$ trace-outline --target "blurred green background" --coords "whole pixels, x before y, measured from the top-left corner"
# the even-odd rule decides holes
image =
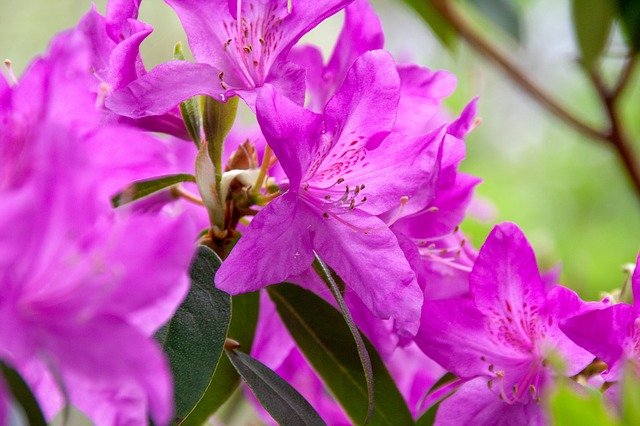
[[[425,66],[448,69],[457,75],[459,83],[458,91],[446,104],[456,114],[473,96],[480,96],[480,114],[483,119],[482,125],[468,137],[468,155],[462,169],[485,179],[477,192],[476,210],[493,213],[481,220],[470,216],[463,227],[478,247],[495,222],[511,220],[522,227],[534,246],[541,266],[545,269],[562,263],[562,282],[576,289],[583,297],[597,298],[600,292],[619,287],[625,279],[621,266],[633,261],[640,246],[640,202],[632,192],[613,152],[604,146],[579,135],[535,104],[491,64],[462,43],[454,56],[443,48],[423,22],[399,0],[375,0],[374,4],[380,14],[386,33],[388,49],[401,61],[411,60]],[[596,97],[577,63],[578,54],[572,30],[569,0],[522,0],[515,3],[522,16],[522,42],[518,45],[478,16],[479,24],[487,30],[492,39],[502,44],[523,68],[538,82],[554,94],[569,108],[594,123],[603,123],[604,117]],[[92,4],[85,0],[0,0],[0,57],[12,59],[16,72],[21,72],[32,56],[44,50],[53,33],[74,25]],[[144,0],[140,17],[157,29],[143,46],[144,59],[148,67],[169,59],[175,42],[181,40],[186,44],[186,37],[172,10],[159,0]],[[638,67],[623,101],[625,123],[634,141],[640,141],[640,75]],[[305,39],[321,44],[328,53],[340,29],[342,17],[336,15]],[[606,69],[615,69],[624,50],[620,32],[615,30],[605,60]],[[95,2],[98,9],[104,13],[105,0]]]

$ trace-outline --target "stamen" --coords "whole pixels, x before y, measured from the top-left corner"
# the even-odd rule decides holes
[[[106,97],[110,91],[111,88],[109,84],[102,82],[99,85],[98,91],[95,103],[95,108],[99,110],[103,108]]]
[[[6,59],[5,58],[4,63],[10,82],[14,85],[18,83],[18,81],[13,70],[12,66],[12,62],[10,59]]]

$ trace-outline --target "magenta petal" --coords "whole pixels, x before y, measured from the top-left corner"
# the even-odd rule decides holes
[[[322,116],[305,109],[294,102],[277,93],[272,86],[268,85],[258,90],[258,97],[256,105],[257,118],[263,134],[276,155],[289,179],[292,192],[297,191],[303,174],[308,170],[315,157],[322,124]]]
[[[469,278],[470,282],[470,290],[480,311],[491,316],[497,313],[502,316],[508,316],[512,310],[514,315],[520,320],[527,312],[542,308],[546,305],[545,290],[539,272],[533,250],[522,232],[514,223],[503,223],[495,226],[481,249]]]
[[[625,340],[629,338],[638,315],[634,307],[626,304],[618,304],[604,309],[591,311],[568,319],[560,323],[560,329],[572,340],[578,345],[587,350],[605,362],[611,370],[616,368],[618,362],[623,354]]]
[[[477,309],[470,299],[459,299],[425,300],[422,309],[422,318],[419,331],[415,338],[415,342],[425,354],[451,372],[462,378],[470,378],[482,374],[490,375],[487,366],[492,363],[499,365],[504,356],[519,356],[508,348],[498,347],[490,338],[485,327],[485,318]]]
[[[356,0],[345,8],[345,20],[339,37],[331,57],[325,71],[332,79],[334,83],[334,89],[340,86],[348,70],[358,57],[362,54],[368,51],[382,49],[384,46],[384,36],[380,21],[369,1],[370,0]]]
[[[398,119],[395,126],[395,130],[406,134],[419,134],[430,131],[443,124],[446,117],[442,114],[443,110],[442,103],[445,98],[452,94],[456,86],[456,80],[454,75],[446,71],[435,71],[413,65],[400,65],[398,70],[401,81],[401,96],[398,111]]]
[[[202,63],[207,63],[215,67],[224,69],[228,60],[224,48],[224,44],[226,40],[226,33],[223,28],[224,18],[231,18],[229,11],[229,1],[221,0],[165,0],[176,12],[188,37],[190,47],[196,60]]]
[[[369,149],[375,148],[390,132],[396,119],[396,113],[400,95],[400,80],[393,59],[389,53],[381,50],[367,52],[359,57],[349,70],[342,85],[325,108],[325,124],[327,131],[339,136],[333,144],[343,143],[347,144],[354,140],[358,141],[363,140]]]
[[[305,81],[306,77],[304,68],[299,66],[292,62],[284,62],[273,68],[267,77],[266,83],[271,84],[281,94],[299,105],[303,105],[305,98]]]
[[[390,211],[397,211],[401,205],[401,197],[407,197],[410,205],[403,207],[403,214],[411,214],[415,208],[423,208],[435,195],[439,166],[439,155],[444,133],[443,129],[429,134],[417,137],[407,137],[395,132],[386,137],[376,149],[366,151],[367,167],[353,167],[352,172],[344,176],[345,182],[351,188],[366,182],[367,190],[367,201],[361,205],[360,209],[371,214],[377,215]]]
[[[251,354],[271,368],[275,370],[280,367],[296,346],[294,341],[277,313],[276,307],[269,297],[266,291],[260,291],[260,299],[259,316],[254,339],[251,348]]]
[[[219,71],[207,64],[193,63],[182,61],[171,61],[155,68],[150,72],[115,92],[106,99],[106,106],[116,113],[133,118],[138,118],[149,115],[162,115],[176,106],[182,101],[197,95],[208,95],[218,99],[226,92],[219,84]]]
[[[295,194],[288,193],[270,202],[253,220],[217,273],[215,279],[216,287],[231,294],[237,294],[256,290],[271,284],[281,283],[291,276],[300,274],[312,264],[313,259],[312,236],[308,228],[318,221],[305,205],[297,200]]]
[[[463,138],[473,129],[478,108],[477,104],[479,99],[476,97],[465,107],[459,118],[449,125],[448,129],[448,133],[457,138]]]
[[[128,21],[130,19],[137,19],[141,0],[108,0],[107,3],[106,14],[107,30],[109,35],[113,41],[118,42],[129,36],[128,32],[129,28]]]
[[[466,383],[440,405],[436,417],[436,425],[449,425],[453,426],[474,424],[481,425],[517,425],[542,426],[547,424],[544,413],[540,405],[532,401],[527,404],[508,404],[499,399],[497,395],[491,392],[488,387],[486,378],[479,377]]]
[[[318,47],[311,45],[305,45],[305,46],[293,48],[289,54],[287,59],[306,70],[306,89],[310,96],[308,108],[316,112],[322,112],[323,109],[329,96],[333,94],[335,87],[332,87],[331,93],[327,94],[326,85],[328,84],[324,77],[324,66],[322,53]]]
[[[636,266],[631,280],[634,300],[634,305],[640,307],[640,267],[637,265],[640,265],[640,252],[637,257]]]
[[[422,293],[417,283],[415,275],[405,257],[393,232],[387,228],[380,219],[355,209],[349,213],[352,224],[357,224],[357,229],[337,218],[331,217],[324,220],[323,227],[314,236],[314,247],[322,259],[338,273],[349,289],[354,291],[371,312],[377,317],[383,319],[393,318],[396,329],[401,336],[412,336],[417,332],[420,316],[420,308],[422,301]],[[371,254],[375,248],[375,257]]]
[[[51,339],[47,347],[51,359],[58,363],[74,405],[87,414],[99,425],[106,425],[131,422],[139,424],[146,423],[146,402],[148,399],[149,411],[157,424],[168,424],[173,414],[172,389],[170,372],[163,353],[156,343],[127,324],[123,323],[114,317],[93,318],[91,323],[79,324],[70,324],[58,330],[52,328],[47,330],[51,336],[60,336],[56,339]],[[48,392],[38,394],[38,398],[48,398]],[[95,344],[98,335],[100,344]],[[127,420],[120,417],[127,416]]]

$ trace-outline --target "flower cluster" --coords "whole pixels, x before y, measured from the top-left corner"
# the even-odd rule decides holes
[[[471,246],[459,228],[479,179],[458,170],[465,155],[465,137],[478,123],[475,98],[455,118],[442,106],[457,84],[453,74],[398,62],[384,48],[383,28],[368,0],[166,0],[183,23],[195,63],[179,58],[146,71],[138,49],[153,28],[137,19],[140,1],[109,0],[105,17],[92,8],[74,28],[55,37],[46,54],[36,59],[17,82],[0,78],[0,254],[0,358],[19,372],[33,390],[49,420],[70,403],[97,424],[145,424],[149,415],[156,424],[169,424],[173,419],[172,379],[167,358],[152,336],[173,314],[188,292],[188,268],[197,242],[211,247],[223,260],[211,286],[233,295],[261,290],[259,322],[250,353],[295,386],[329,424],[352,423],[294,341],[264,287],[285,282],[297,284],[335,305],[336,301],[314,269],[314,259],[321,258],[344,283],[343,296],[352,318],[382,359],[415,419],[440,402],[436,424],[546,424],[549,420],[544,404],[557,376],[574,377],[597,359],[607,363],[601,381],[618,382],[625,360],[640,362],[638,319],[638,305],[583,302],[574,292],[558,284],[552,274],[540,274],[533,251],[519,227],[508,222],[496,226],[479,250]],[[316,47],[296,43],[319,23],[344,9],[344,26],[327,62]],[[137,183],[180,174],[194,177],[141,195],[135,192]],[[232,127],[238,97],[256,117],[253,128]],[[0,422],[11,400],[0,382]],[[640,295],[640,268],[633,277],[633,295]],[[553,367],[555,357],[563,360],[564,369]],[[448,372],[452,379],[438,382]]]

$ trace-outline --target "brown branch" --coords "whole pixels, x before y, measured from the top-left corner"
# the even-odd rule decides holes
[[[623,129],[617,109],[617,102],[633,74],[635,66],[638,61],[638,56],[631,57],[623,68],[618,81],[612,89],[608,89],[597,72],[589,72],[592,81],[605,108],[610,127],[605,130],[598,129],[566,109],[516,65],[509,57],[480,34],[470,24],[456,9],[450,0],[431,0],[432,4],[465,41],[498,66],[529,95],[547,110],[582,134],[596,141],[612,146],[616,151],[628,175],[634,189],[640,200],[640,169],[633,149]]]
[[[570,112],[530,78],[502,52],[472,28],[466,20],[455,8],[449,0],[431,0],[433,5],[464,39],[478,51],[496,64],[535,100],[549,111],[579,132],[597,141],[605,141],[607,135],[602,131],[592,126]]]

